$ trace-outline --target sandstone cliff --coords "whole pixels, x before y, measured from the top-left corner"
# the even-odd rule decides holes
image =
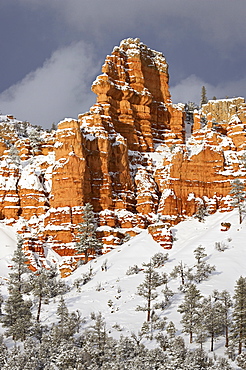
[[[45,264],[46,259],[57,262],[64,275],[76,263],[74,248],[77,226],[82,220],[82,206],[88,202],[92,204],[98,221],[98,235],[104,243],[106,251],[123,240],[126,233],[134,235],[146,227],[157,241],[167,248],[172,246],[172,237],[168,228],[183,218],[194,215],[201,205],[209,208],[211,212],[230,209],[229,194],[231,181],[234,177],[245,179],[245,164],[243,159],[245,151],[246,107],[244,99],[240,98],[209,101],[200,111],[195,111],[191,135],[186,135],[184,104],[172,105],[168,83],[169,78],[167,61],[161,53],[151,50],[138,39],[125,39],[106,59],[101,73],[91,86],[97,97],[95,105],[86,113],[79,115],[78,119],[65,119],[58,124],[57,130],[46,132],[27,123],[18,121],[11,116],[1,116],[0,157],[0,210],[1,222],[14,225],[25,239],[25,247],[34,267],[39,258]]]

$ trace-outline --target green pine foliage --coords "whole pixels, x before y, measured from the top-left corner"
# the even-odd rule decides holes
[[[170,274],[170,278],[175,278],[179,277],[181,281],[181,288],[179,289],[183,290],[184,286],[188,284],[193,280],[192,270],[193,269],[189,267],[181,261],[180,260],[179,264],[174,267]]]
[[[28,286],[28,281],[27,277],[30,272],[29,268],[28,267],[28,260],[24,253],[23,248],[23,239],[19,237],[18,239],[17,246],[12,259],[12,266],[10,267],[11,271],[9,274],[9,285],[13,286],[22,293],[28,291],[29,287]]]
[[[68,289],[64,282],[58,279],[58,275],[56,269],[52,268],[48,269],[41,267],[34,273],[32,275],[29,283],[31,287],[31,291],[33,295],[37,300],[37,314],[36,319],[39,323],[40,319],[41,309],[43,303],[48,303],[50,298],[54,297],[60,294],[64,294]]]
[[[190,284],[184,296],[184,298],[183,303],[179,306],[178,310],[182,315],[181,323],[182,323],[184,332],[189,334],[190,339],[190,343],[192,343],[193,339],[193,334],[197,329],[198,325],[200,325],[201,321],[200,308],[201,310],[201,299],[202,297],[200,292],[195,285],[196,284]]]
[[[202,324],[204,327],[208,335],[211,339],[211,344],[210,349],[211,353],[214,349],[214,342],[217,336],[221,335],[223,332],[223,317],[222,313],[223,311],[223,307],[222,303],[218,300],[214,300],[210,295],[208,298],[204,298],[202,302],[202,311],[201,309],[202,317]]]
[[[212,272],[216,270],[215,266],[212,266],[205,261],[204,260],[205,257],[207,257],[207,255],[205,252],[205,248],[200,245],[194,250],[194,256],[197,261],[196,265],[194,266],[196,269],[195,274],[194,272],[193,278],[195,282],[199,283],[202,281],[207,279]]]
[[[154,267],[153,268],[153,263],[152,259],[149,263],[145,264],[143,264],[145,277],[144,281],[138,286],[137,290],[137,294],[145,299],[146,303],[144,306],[139,306],[138,305],[137,310],[142,311],[146,311],[147,313],[147,322],[149,322],[151,318],[152,304],[152,303],[158,296],[156,289],[163,284],[167,282],[167,278],[166,275],[162,275],[156,271]]]
[[[32,324],[31,320],[32,318],[31,310],[32,302],[24,300],[22,295],[18,288],[10,286],[9,289],[9,296],[5,302],[4,309],[4,314],[2,318],[2,324],[4,328],[8,328],[7,329],[4,334],[8,337],[11,336],[15,341],[20,340],[22,341],[26,339],[27,334],[30,332],[30,328]]]
[[[241,225],[243,217],[243,215],[244,211],[245,213],[245,204],[244,204],[246,196],[246,192],[244,190],[244,186],[243,182],[238,179],[232,180],[230,194],[232,199],[231,203],[232,207],[237,208],[238,210],[239,218],[239,222]]]
[[[78,227],[78,231],[76,237],[77,237],[77,241],[75,245],[76,253],[80,255],[84,258],[84,262],[87,263],[90,256],[94,256],[100,253],[102,249],[103,245],[98,239],[96,233],[96,229],[97,227],[94,215],[93,208],[91,204],[87,203],[83,208],[83,221]]]
[[[31,310],[32,302],[24,300],[23,294],[27,289],[28,284],[26,279],[24,277],[30,272],[28,269],[28,259],[26,258],[22,248],[23,244],[23,240],[19,237],[17,245],[17,248],[14,253],[12,260],[11,272],[9,273],[8,288],[9,295],[4,303],[3,314],[1,321],[4,328],[7,328],[5,335],[14,339],[12,340],[25,340],[28,333],[32,324],[31,321],[32,317]]]
[[[233,315],[233,341],[238,344],[238,353],[240,354],[242,353],[243,345],[246,341],[246,278],[241,276],[236,282],[234,298]]]
[[[202,86],[201,93],[200,107],[202,107],[202,105],[207,104],[207,101],[208,103],[207,94],[206,96],[207,92],[205,86]]]

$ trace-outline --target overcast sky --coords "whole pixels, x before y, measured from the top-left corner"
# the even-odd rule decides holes
[[[16,118],[49,128],[53,124],[66,117],[77,117],[78,113],[86,112],[95,101],[95,96],[90,90],[91,83],[101,71],[101,66],[105,58],[122,39],[129,37],[138,37],[151,48],[162,52],[166,57],[169,67],[171,93],[173,102],[183,102],[194,101],[199,103],[201,87],[206,85],[208,98],[215,96],[219,98],[238,96],[245,97],[246,77],[246,0],[63,0],[0,0],[0,69],[1,73],[0,84],[0,113],[5,114],[13,114]]]

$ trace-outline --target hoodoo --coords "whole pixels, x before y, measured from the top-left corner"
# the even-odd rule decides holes
[[[245,179],[246,173],[245,157],[246,141],[246,106],[243,98],[211,100],[186,118],[185,104],[173,104],[170,97],[168,66],[163,54],[150,49],[138,39],[125,39],[107,56],[101,73],[92,84],[92,91],[97,95],[96,102],[88,112],[79,115],[77,119],[65,119],[58,124],[57,130],[47,132],[8,116],[1,116],[0,177],[1,218],[4,223],[13,225],[24,238],[27,252],[34,266],[38,258],[45,264],[46,258],[56,261],[64,275],[70,271],[76,259],[74,248],[76,239],[77,226],[83,219],[83,206],[87,203],[92,204],[98,223],[98,235],[102,240],[106,250],[121,242],[126,234],[134,235],[147,226],[154,238],[167,249],[173,244],[169,226],[197,213],[201,206],[213,211],[230,209],[230,196],[231,182],[235,177]]]

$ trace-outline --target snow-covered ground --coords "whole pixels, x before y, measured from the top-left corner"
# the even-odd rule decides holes
[[[143,262],[147,263],[154,254],[158,252],[168,253],[168,261],[158,270],[169,274],[180,261],[191,267],[196,263],[193,252],[201,244],[205,249],[207,254],[206,261],[210,264],[216,266],[216,271],[206,280],[197,285],[203,295],[207,296],[216,289],[220,291],[227,289],[233,296],[235,282],[241,275],[246,276],[246,218],[240,226],[237,211],[225,213],[218,212],[207,217],[203,223],[191,218],[171,228],[175,239],[172,250],[165,250],[159,246],[145,230],[125,244],[117,247],[106,255],[101,256],[85,265],[78,268],[72,275],[65,279],[72,289],[65,296],[65,301],[70,311],[79,310],[86,321],[85,326],[90,325],[90,313],[100,311],[106,320],[108,332],[117,339],[121,334],[130,336],[133,331],[137,334],[146,318],[146,312],[136,311],[136,307],[144,303],[143,298],[137,295],[137,286],[144,281],[144,274],[141,270],[138,274],[126,275],[129,266],[137,265],[141,268]],[[167,322],[172,320],[178,330],[178,334],[181,334],[182,328],[180,321],[181,316],[176,310],[183,300],[184,294],[179,291],[180,279],[171,279],[168,283],[169,288],[175,292],[171,305],[163,311],[159,311],[162,317],[167,316]],[[1,248],[0,253],[0,275],[5,278],[15,242],[15,236],[12,229],[0,227]],[[56,298],[47,305],[43,305],[41,319],[43,323],[48,324],[56,320],[56,310],[59,299]],[[91,268],[94,275],[90,281],[81,287],[81,292],[73,286],[74,282]],[[223,356],[224,348],[224,337],[215,342],[215,353]],[[228,248],[223,252],[215,249],[215,242],[223,242]],[[221,231],[221,222],[228,222],[232,225],[228,231]],[[158,290],[160,294],[156,301],[163,299],[162,286]],[[101,271],[106,259],[107,271]],[[2,294],[6,295],[6,288],[2,287]],[[187,340],[188,345],[188,335],[183,335]],[[209,350],[209,341],[206,346]],[[37,306],[32,310],[36,312]],[[198,345],[192,343],[193,347]],[[109,300],[113,302],[109,305]]]

